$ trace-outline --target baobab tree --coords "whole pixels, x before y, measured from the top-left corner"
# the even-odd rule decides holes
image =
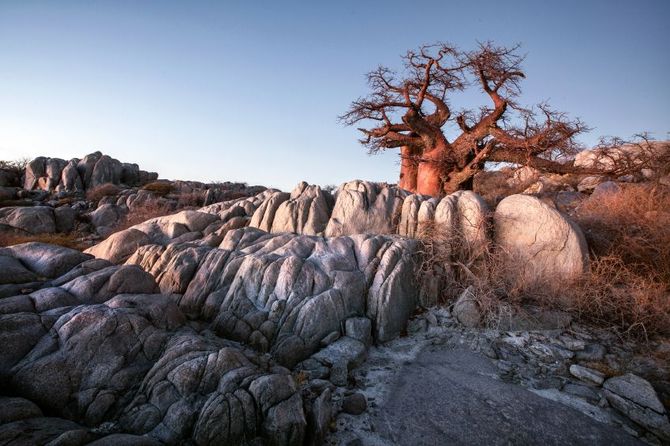
[[[399,186],[410,191],[430,195],[439,195],[461,189],[471,189],[474,176],[488,162],[506,162],[527,165],[543,171],[562,173],[575,172],[575,167],[566,159],[580,148],[574,138],[588,128],[578,119],[571,119],[566,114],[552,110],[546,103],[525,109],[516,102],[521,92],[520,83],[525,76],[521,66],[523,59],[517,46],[506,48],[489,43],[480,43],[474,51],[464,51],[445,43],[424,46],[403,56],[404,70],[399,73],[382,66],[367,74],[370,94],[353,102],[348,112],[339,118],[348,126],[363,122],[371,125],[360,129],[364,136],[361,141],[372,153],[393,148],[400,149],[401,167]],[[452,110],[450,98],[468,88],[479,88],[488,104],[476,110]],[[448,138],[447,134],[455,133],[456,137]]]

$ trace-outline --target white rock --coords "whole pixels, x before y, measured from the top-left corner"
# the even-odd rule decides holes
[[[580,192],[586,192],[591,191],[597,187],[601,183],[606,181],[606,177],[600,176],[589,176],[582,179],[578,185],[576,189]]]
[[[115,233],[102,242],[84,251],[98,258],[108,260],[114,263],[119,263],[123,262],[135,252],[139,247],[151,243],[150,238],[143,232],[134,228],[131,228]]]
[[[342,184],[337,191],[335,206],[325,232],[326,237],[334,237],[342,235],[365,234],[391,234],[396,233],[397,225],[400,219],[403,202],[408,192],[393,186],[383,186],[379,184],[365,181],[357,180]]]
[[[502,200],[498,205],[494,214],[495,230],[495,241],[529,283],[563,283],[577,278],[586,271],[588,260],[588,252],[586,242],[581,229],[573,222],[553,208],[534,197],[523,195],[512,195]]]
[[[267,232],[271,232],[276,211],[282,203],[286,201],[290,198],[290,194],[278,191],[276,191],[266,198],[258,207],[255,211],[250,222],[249,226],[260,229]]]
[[[481,322],[481,313],[472,285],[465,290],[461,294],[454,304],[453,306],[452,313],[459,322],[467,327],[472,328],[479,326]]]
[[[318,186],[309,185],[302,181],[293,191],[289,199],[280,204],[275,213],[270,232],[274,233],[289,232],[308,235],[318,235],[324,231],[328,222],[332,208],[332,197]]]
[[[428,198],[422,195],[416,194],[411,194],[404,199],[401,212],[401,216],[398,228],[398,235],[414,238],[417,234],[419,219],[419,212],[422,205]]]
[[[649,382],[633,374],[627,374],[608,379],[604,384],[605,395],[610,404],[633,420],[666,440],[670,440],[670,423],[665,409]]]
[[[0,208],[0,223],[32,234],[53,233],[57,230],[53,208],[45,206],[34,206],[32,207],[12,207]]]

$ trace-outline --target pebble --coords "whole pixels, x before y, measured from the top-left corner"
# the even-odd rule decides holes
[[[586,344],[584,341],[566,336],[559,336],[559,340],[563,346],[572,351],[580,351],[584,350]]]
[[[572,375],[583,381],[591,383],[598,385],[602,385],[605,379],[605,375],[599,371],[575,364],[571,365],[569,370]]]
[[[361,393],[355,393],[348,396],[343,400],[342,406],[342,410],[346,413],[354,415],[359,415],[364,412],[367,408],[367,402],[365,396]]]

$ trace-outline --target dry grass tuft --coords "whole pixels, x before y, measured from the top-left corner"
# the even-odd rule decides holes
[[[87,191],[86,196],[87,200],[97,202],[103,198],[107,196],[114,196],[118,195],[122,191],[119,187],[111,183],[106,183],[99,186],[92,188]]]
[[[149,191],[159,196],[163,197],[167,195],[173,191],[173,186],[170,182],[158,180],[159,181],[154,181],[147,184],[142,187],[142,189]]]
[[[420,223],[416,236],[422,245],[418,255],[420,259],[417,274],[418,281],[426,287],[432,288],[432,292],[436,294],[436,304],[444,304],[457,297],[468,285],[469,272],[477,259],[477,256],[469,243],[466,243],[463,234],[433,222]]]
[[[177,207],[181,209],[188,208],[198,208],[204,205],[205,198],[205,194],[201,191],[195,191],[191,192],[185,193],[180,193],[177,199]]]
[[[114,233],[126,229],[154,218],[169,215],[175,213],[175,208],[173,204],[162,200],[149,200],[140,206],[135,207],[122,218],[114,228]]]
[[[9,232],[0,232],[0,247],[8,246],[30,242],[39,242],[62,246],[82,251],[89,247],[81,238],[80,236],[74,233],[66,234],[62,233],[48,234],[20,234]]]
[[[571,287],[565,289],[563,299],[572,311],[581,319],[600,326],[609,326],[617,329],[622,335],[645,339],[657,334],[670,334],[670,295],[667,284],[657,275],[640,274],[636,267],[628,264],[618,256],[596,257],[591,263],[589,272],[579,281]]]
[[[422,262],[419,271],[419,282],[438,279],[438,303],[447,304],[455,300],[467,289],[477,304],[485,327],[499,329],[520,315],[527,316],[524,307],[530,305],[554,309],[559,307],[557,287],[552,284],[541,283],[537,281],[529,282],[525,275],[519,274],[518,263],[510,255],[494,245],[472,247],[461,234],[457,234],[447,240],[439,229],[431,229],[430,232],[422,232]]]
[[[586,200],[579,208],[575,217],[582,228],[594,257],[619,257],[623,264],[637,274],[644,276],[655,277],[670,287],[670,187],[657,184],[625,184],[620,192],[602,195],[596,199]]]

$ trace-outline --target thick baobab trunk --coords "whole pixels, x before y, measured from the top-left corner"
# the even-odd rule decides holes
[[[423,152],[421,159],[418,165],[416,193],[434,196],[439,196],[443,194],[443,190],[442,177],[440,169],[440,161],[444,150],[439,146]]]
[[[450,194],[459,190],[472,190],[474,185],[474,174],[481,168],[483,168],[483,162],[477,163],[473,165],[476,151],[467,145],[452,145],[451,155],[458,160],[453,166],[451,171],[443,172],[443,193]]]
[[[401,163],[400,176],[398,186],[401,188],[411,192],[416,192],[417,186],[418,162],[416,158],[416,150],[404,145],[400,150],[401,154]]]
[[[472,190],[474,185],[474,173],[469,173],[461,171],[462,172],[453,172],[449,174],[449,178],[443,185],[443,192],[446,194],[450,194],[459,190]]]

